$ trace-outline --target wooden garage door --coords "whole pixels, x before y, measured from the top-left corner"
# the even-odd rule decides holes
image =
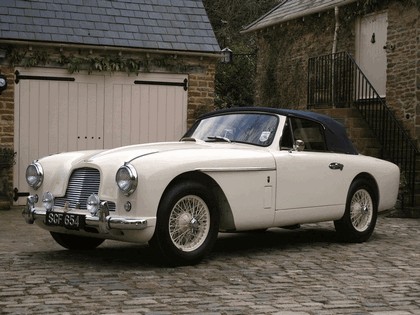
[[[187,98],[186,85],[184,85],[185,75],[143,74],[136,78],[126,76],[107,80],[105,84],[105,113],[104,146],[110,148],[137,143],[142,143],[179,140],[186,130],[187,114]]]
[[[40,157],[60,152],[77,150],[111,148],[123,145],[160,141],[178,140],[186,130],[187,110],[187,92],[183,85],[186,75],[155,74],[146,74],[137,76],[119,75],[95,75],[69,74],[65,71],[53,69],[18,69],[18,82],[15,87],[15,149],[18,153],[14,174],[14,186],[21,192],[27,191],[25,176],[26,166],[32,161]],[[17,202],[22,205],[24,197]]]

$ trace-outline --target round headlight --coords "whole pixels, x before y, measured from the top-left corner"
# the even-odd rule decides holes
[[[43,205],[46,210],[49,211],[53,210],[54,204],[54,197],[51,192],[46,192],[43,194],[42,201]]]
[[[29,186],[35,189],[39,188],[41,186],[43,179],[43,171],[42,167],[38,162],[34,162],[27,167],[26,172],[26,180]]]
[[[116,177],[116,182],[119,188],[124,194],[128,196],[134,192],[137,186],[138,180],[137,172],[133,166],[129,164],[125,164],[124,166],[121,166],[117,172]]]
[[[97,194],[92,194],[88,197],[87,202],[87,210],[93,215],[95,215],[99,209],[100,204],[100,200]]]

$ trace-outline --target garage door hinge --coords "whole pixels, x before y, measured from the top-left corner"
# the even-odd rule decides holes
[[[151,85],[171,86],[178,86],[183,87],[184,91],[187,91],[188,89],[188,79],[186,78],[182,81],[184,82],[172,82],[154,81],[150,81],[136,80],[135,79],[134,84]]]
[[[63,77],[49,76],[45,76],[25,75],[21,75],[19,71],[17,69],[15,72],[15,82],[17,85],[20,81],[21,80],[40,80],[47,81],[45,80],[52,81],[68,81],[70,82],[75,81],[75,78],[71,77]]]
[[[19,197],[25,197],[30,195],[30,193],[28,192],[19,192],[18,188],[14,188],[13,193],[13,200],[16,201],[17,201]]]

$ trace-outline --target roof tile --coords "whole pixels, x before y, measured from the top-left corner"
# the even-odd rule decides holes
[[[119,46],[138,48],[162,49],[187,51],[191,50],[205,52],[218,53],[220,49],[201,0],[69,0],[0,0],[0,44],[2,39],[57,42],[55,43]]]

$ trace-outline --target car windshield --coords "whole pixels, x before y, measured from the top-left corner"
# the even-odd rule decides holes
[[[232,114],[227,114],[209,117],[198,121],[184,137],[188,137],[205,141],[235,142],[244,143],[262,146],[269,146],[273,140],[278,124],[278,117],[274,115],[257,113],[236,113]]]

